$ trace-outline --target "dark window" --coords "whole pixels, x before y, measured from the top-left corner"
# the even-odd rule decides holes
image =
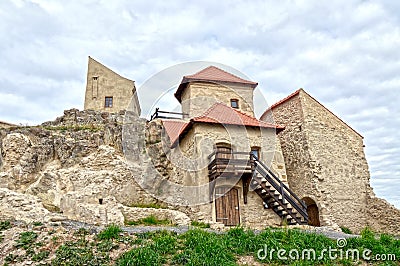
[[[99,78],[97,76],[93,76],[93,80],[97,80]]]
[[[260,148],[258,147],[252,147],[251,149],[251,153],[257,157],[258,160],[260,157]]]
[[[110,108],[113,107],[113,97],[105,97],[105,106],[106,108]]]
[[[231,107],[233,108],[237,108],[235,109],[239,108],[239,103],[237,102],[240,102],[236,99],[231,99],[230,101],[231,103]]]

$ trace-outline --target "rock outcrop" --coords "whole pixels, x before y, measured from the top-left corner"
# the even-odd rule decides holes
[[[95,224],[108,224],[112,223],[123,224],[125,212],[132,219],[131,205],[157,203],[157,200],[141,188],[136,182],[141,176],[146,168],[145,160],[128,163],[123,153],[123,146],[122,137],[123,131],[124,113],[112,114],[93,111],[81,111],[73,109],[65,111],[63,116],[51,122],[47,122],[35,127],[23,127],[11,129],[4,129],[0,131],[0,146],[1,150],[0,165],[0,212],[3,218],[9,218],[23,220],[27,222],[50,220],[55,217],[62,217]],[[131,115],[134,126],[128,134],[143,134],[147,121]],[[137,157],[143,152],[144,142],[140,144],[139,137],[132,137],[134,143],[130,143],[132,155]],[[179,212],[184,219],[176,220],[178,224],[187,224],[188,217],[184,214]],[[159,212],[165,216],[167,209]],[[172,218],[177,214],[168,214]]]

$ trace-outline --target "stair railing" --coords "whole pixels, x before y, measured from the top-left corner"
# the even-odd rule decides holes
[[[282,195],[282,199],[287,201],[296,209],[299,214],[305,218],[305,220],[308,220],[307,207],[304,201],[299,199],[295,193],[291,190],[271,171],[265,164],[258,160],[257,156],[250,152],[250,160],[253,165],[254,170],[258,172],[274,187],[276,191]]]

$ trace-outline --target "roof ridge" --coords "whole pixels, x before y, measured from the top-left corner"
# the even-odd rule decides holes
[[[305,91],[301,88],[298,89],[294,92],[282,99],[273,104],[266,109],[260,117],[260,119],[269,111],[276,107],[277,106],[285,102],[298,94],[301,90]]]
[[[191,121],[195,121],[197,119],[205,118],[209,118],[215,120],[214,118],[208,117],[208,116],[212,110],[214,110],[217,105],[220,105],[224,107],[228,108],[233,111],[248,118],[256,121],[259,123],[261,123],[266,124],[271,126],[275,126],[278,128],[282,128],[282,126],[277,124],[273,124],[265,121],[263,121],[238,110],[235,109],[229,106],[222,102],[216,102],[205,112],[200,116],[195,117],[191,119]]]
[[[248,81],[252,82],[252,81],[242,78],[238,76],[223,69],[213,65],[211,65],[207,67],[202,70],[199,71],[194,74],[188,76],[194,76],[199,73],[205,71],[205,70],[214,68],[225,73],[226,74],[242,80],[245,81],[250,82]],[[186,77],[188,77],[187,75]],[[255,83],[254,81],[253,83]]]

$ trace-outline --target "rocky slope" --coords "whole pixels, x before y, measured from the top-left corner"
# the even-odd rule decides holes
[[[56,222],[66,219],[73,219],[95,224],[123,224],[127,215],[132,220],[141,219],[145,215],[157,213],[160,217],[172,220],[178,224],[186,224],[191,221],[186,215],[178,211],[166,210],[161,211],[149,209],[139,211],[128,206],[138,205],[157,204],[157,200],[143,190],[136,182],[146,168],[146,162],[128,163],[123,153],[123,148],[130,149],[130,155],[134,158],[140,156],[144,144],[134,137],[126,148],[122,142],[122,134],[143,134],[146,124],[145,120],[133,116],[129,117],[134,126],[130,127],[131,132],[123,132],[122,125],[126,116],[122,113],[118,114],[112,114],[93,111],[80,111],[76,109],[64,111],[64,115],[51,122],[47,122],[35,127],[18,127],[5,129],[0,129],[0,219],[16,219],[30,223],[35,222]]]

